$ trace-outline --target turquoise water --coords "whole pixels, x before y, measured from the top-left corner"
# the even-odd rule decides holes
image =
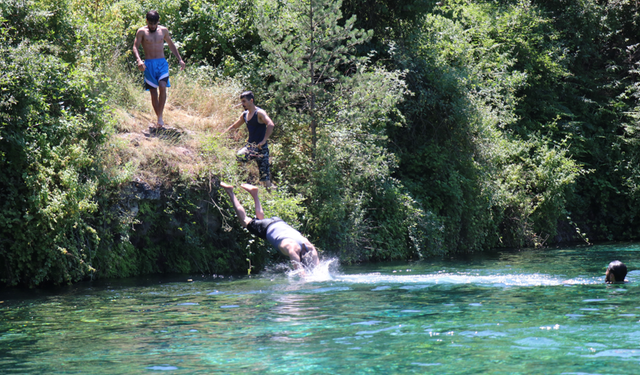
[[[612,259],[621,259],[631,270],[640,269],[640,244],[503,252],[460,259],[345,267],[334,260],[325,261],[318,271],[304,279],[276,268],[257,276],[235,278],[194,275],[160,279],[152,278],[86,283],[60,289],[23,292],[3,290],[0,297],[0,374],[205,374],[215,373],[306,374],[428,373],[455,374],[627,374],[640,372],[640,271],[631,271],[624,286],[603,284],[605,267]]]

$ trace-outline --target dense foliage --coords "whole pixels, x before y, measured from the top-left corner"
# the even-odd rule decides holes
[[[4,2],[3,11],[15,11],[2,16],[19,17],[20,13],[28,24],[24,26],[25,36],[31,36],[34,29],[50,30],[49,36],[56,44],[38,39],[44,35],[37,34],[30,39],[18,39],[23,29],[6,27],[8,20],[0,19],[4,26],[0,38],[0,109],[0,177],[2,209],[0,216],[0,251],[3,279],[10,283],[26,282],[36,284],[45,281],[62,282],[76,280],[91,270],[91,258],[98,241],[96,232],[86,221],[97,208],[93,199],[97,186],[91,153],[101,141],[102,113],[102,99],[91,90],[97,76],[80,64],[73,64],[58,46],[73,48],[72,28],[62,17],[48,16],[66,12],[63,6],[53,3],[45,9],[22,7],[23,1],[10,4]]]
[[[256,93],[258,103],[275,121],[273,164],[278,189],[267,204],[301,229],[328,254],[336,254],[345,262],[415,258],[502,247],[538,246],[571,241],[638,240],[640,234],[637,216],[640,196],[640,112],[638,3],[634,1],[601,2],[593,0],[410,1],[314,0],[263,1],[160,0],[4,0],[0,6],[0,278],[7,284],[65,283],[94,275],[120,277],[152,272],[234,272],[246,268],[246,261],[259,268],[270,260],[265,251],[234,223],[234,231],[214,230],[204,222],[225,220],[229,206],[210,185],[212,181],[239,173],[236,168],[210,170],[191,179],[168,173],[175,181],[159,200],[133,207],[122,202],[135,182],[135,173],[99,157],[115,146],[107,141],[114,128],[111,110],[135,106],[125,83],[133,81],[135,65],[130,52],[136,29],[144,24],[146,9],[157,9],[191,71],[207,72],[214,87],[217,80],[231,80]],[[210,153],[225,153],[220,144],[211,142]]]

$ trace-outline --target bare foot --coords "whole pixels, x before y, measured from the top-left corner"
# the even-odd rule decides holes
[[[233,191],[234,187],[234,186],[227,184],[223,182],[220,182],[220,186],[227,191]]]
[[[253,194],[258,192],[259,188],[253,185],[245,183],[246,184],[242,184],[241,187],[251,194],[253,195]]]

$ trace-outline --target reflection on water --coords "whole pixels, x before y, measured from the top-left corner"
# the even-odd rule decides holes
[[[288,322],[294,324],[303,324],[305,320],[314,319],[318,308],[314,306],[308,295],[302,294],[282,294],[275,297],[274,300],[276,304],[273,309],[274,315],[273,320],[277,322]]]
[[[544,373],[587,374],[635,373],[640,356],[637,343],[640,338],[640,271],[631,271],[625,285],[604,285],[604,270],[610,259],[622,259],[631,270],[640,269],[637,259],[638,245],[611,245],[568,249],[504,252],[461,259],[340,267],[336,259],[324,261],[318,269],[304,277],[277,267],[256,277],[231,278],[186,276],[172,279],[151,278],[82,284],[53,291],[3,292],[0,298],[0,374],[100,373],[109,374],[163,373],[180,374],[207,373],[432,373]]]

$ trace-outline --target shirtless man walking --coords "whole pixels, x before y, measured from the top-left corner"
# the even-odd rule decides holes
[[[146,16],[147,25],[137,30],[136,37],[133,47],[133,53],[137,61],[137,65],[139,70],[144,73],[145,88],[150,91],[152,105],[157,117],[156,129],[160,129],[164,126],[163,115],[164,108],[166,101],[166,88],[170,87],[169,80],[169,67],[164,55],[164,43],[166,42],[169,48],[173,54],[178,60],[181,70],[185,69],[185,64],[171,39],[170,34],[167,28],[158,24],[160,16],[157,11],[149,11]],[[145,55],[145,62],[141,60],[138,49],[141,44]]]
[[[242,184],[241,187],[251,194],[254,200],[256,217],[252,219],[248,217],[245,210],[236,197],[233,191],[234,187],[221,181],[220,186],[226,191],[230,198],[237,215],[243,227],[247,228],[250,233],[269,242],[284,255],[289,257],[296,268],[304,272],[303,265],[309,268],[315,267],[319,262],[318,254],[315,248],[306,237],[278,217],[274,217],[265,219],[258,194],[258,187],[248,184]]]

